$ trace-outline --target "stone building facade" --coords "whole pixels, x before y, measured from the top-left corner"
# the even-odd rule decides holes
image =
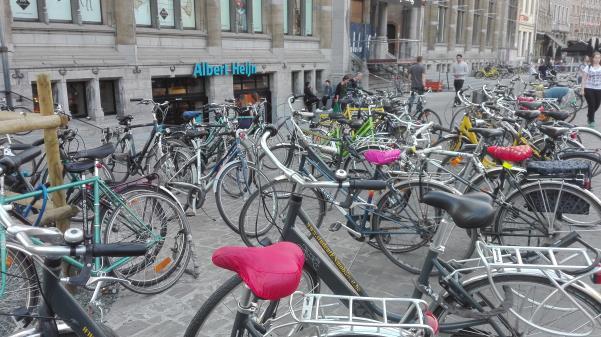
[[[536,16],[539,0],[521,0],[519,5],[518,18],[517,59],[521,62],[528,62],[533,60],[533,55],[535,52],[536,27]]]
[[[597,39],[601,39],[601,0],[580,0],[576,1],[570,1],[571,10],[570,29],[569,40],[578,40],[587,42],[592,39],[593,47],[594,47]]]
[[[102,120],[105,116],[149,113],[149,108],[130,102],[131,98],[153,98],[158,101],[168,100],[174,102],[173,113],[197,109],[207,102],[218,102],[235,97],[250,100],[265,96],[271,104],[273,118],[283,113],[287,97],[292,93],[301,93],[305,82],[311,82],[314,88],[330,76],[332,32],[332,0],[34,0],[0,0],[0,20],[9,63],[8,72],[14,104],[36,106],[25,98],[36,98],[35,80],[38,73],[50,73],[55,101],[75,116]],[[194,77],[196,63],[233,68],[255,69],[256,73],[224,72]]]

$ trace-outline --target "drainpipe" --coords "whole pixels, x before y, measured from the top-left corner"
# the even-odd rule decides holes
[[[12,91],[10,77],[10,73],[8,57],[8,48],[5,43],[4,38],[4,28],[2,23],[0,23],[0,55],[2,64],[4,83],[5,95],[6,101],[8,106],[12,106],[12,96],[10,92]]]

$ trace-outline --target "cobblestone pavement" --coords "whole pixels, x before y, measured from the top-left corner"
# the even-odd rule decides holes
[[[205,203],[204,211],[195,216],[188,218],[192,230],[200,276],[196,279],[186,273],[175,286],[161,294],[149,296],[140,295],[124,290],[120,291],[105,318],[108,325],[115,329],[120,336],[142,336],[146,337],[181,336],[192,317],[211,293],[233,274],[217,268],[211,264],[210,256],[216,248],[226,245],[242,245],[240,238],[223,223],[216,208],[213,196],[209,195]],[[343,230],[333,233],[323,229],[326,239],[362,285],[372,296],[408,296],[411,292],[415,276],[411,275],[392,264],[383,254],[366,244],[355,241]],[[439,112],[448,111],[452,102],[452,93],[432,94],[427,106]],[[340,216],[330,212],[324,222],[325,227],[336,220],[340,220]],[[444,114],[443,122],[450,120],[450,114]],[[454,244],[461,245],[461,241]]]

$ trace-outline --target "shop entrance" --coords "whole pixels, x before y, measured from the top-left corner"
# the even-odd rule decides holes
[[[164,120],[166,124],[182,124],[186,122],[182,117],[182,113],[186,111],[195,111],[200,110],[209,101],[206,95],[205,82],[203,78],[179,77],[174,78],[152,78],[152,84],[153,100],[157,102],[169,101],[171,103],[169,113]]]
[[[71,114],[74,118],[83,118],[88,117],[88,106],[87,93],[86,91],[87,87],[87,83],[84,81],[79,81],[75,82],[67,82],[67,90],[69,110]]]
[[[253,104],[260,100],[261,98],[265,98],[267,102],[265,112],[265,119],[267,123],[271,123],[272,119],[270,82],[270,78],[269,74],[256,74],[258,75],[246,76],[243,75],[239,76],[234,76],[233,80],[234,92],[235,97],[242,107]]]
[[[116,80],[100,80],[99,83],[100,95],[101,105],[104,115],[117,115],[118,97],[116,89],[118,87]]]

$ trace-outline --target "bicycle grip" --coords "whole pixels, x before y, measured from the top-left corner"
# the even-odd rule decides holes
[[[349,187],[350,189],[361,190],[382,190],[386,189],[387,186],[386,181],[380,180],[351,180],[347,183],[349,183]]]
[[[92,256],[97,257],[121,257],[142,256],[146,254],[147,250],[146,244],[142,243],[114,243],[110,244],[94,244],[91,248],[92,252]]]
[[[140,98],[132,98],[131,97],[130,102],[140,102],[144,99]]]

